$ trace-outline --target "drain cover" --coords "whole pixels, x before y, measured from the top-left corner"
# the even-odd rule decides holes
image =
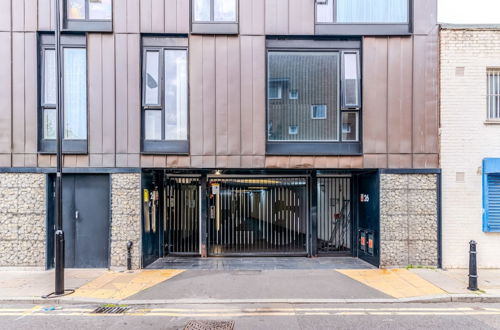
[[[234,321],[205,321],[201,320],[203,321],[191,321],[187,323],[184,329],[185,330],[233,330],[234,328]]]
[[[97,314],[122,314],[129,310],[129,307],[119,306],[103,306],[95,309],[92,313]]]

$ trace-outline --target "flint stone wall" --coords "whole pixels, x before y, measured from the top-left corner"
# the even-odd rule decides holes
[[[438,232],[437,175],[433,174],[381,174],[380,183],[380,233],[381,237],[380,248],[381,260],[380,267],[398,267],[411,265],[426,266],[438,266]]]

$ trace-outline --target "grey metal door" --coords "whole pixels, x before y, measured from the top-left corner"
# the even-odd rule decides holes
[[[107,268],[109,264],[109,250],[110,204],[109,175],[63,175],[63,225],[66,243],[65,250],[65,265],[69,268]]]

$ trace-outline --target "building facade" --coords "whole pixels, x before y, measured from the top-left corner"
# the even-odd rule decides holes
[[[435,0],[381,0],[377,1],[315,0],[84,0],[64,1],[61,46],[64,125],[64,227],[67,267],[123,267],[126,263],[126,243],[132,240],[134,268],[145,267],[160,257],[171,255],[200,256],[304,256],[345,255],[361,258],[378,266],[440,265],[440,198],[438,82],[438,34]],[[4,206],[0,212],[0,266],[53,267],[53,185],[55,161],[55,97],[54,0],[0,0],[0,197]]]
[[[445,26],[441,30],[441,160],[443,175],[443,266],[451,268],[464,268],[468,266],[468,242],[474,239],[478,244],[478,266],[484,268],[500,268],[498,253],[500,247],[500,223],[498,219],[498,206],[496,202],[499,166],[500,144],[498,140],[500,113],[500,59],[500,28],[484,26]]]

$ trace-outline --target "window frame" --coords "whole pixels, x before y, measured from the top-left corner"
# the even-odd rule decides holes
[[[490,101],[491,99],[496,97],[500,98],[500,94],[494,94],[493,88],[490,84],[490,73],[494,73],[494,79],[496,79],[498,84],[500,84],[500,68],[496,67],[487,67],[486,70],[486,123],[500,123],[500,102],[492,105]],[[494,111],[496,107],[495,113],[499,115],[496,116],[491,116],[493,109]],[[500,85],[496,87],[500,87]]]
[[[492,228],[489,218],[490,209],[489,208],[489,181],[490,176],[500,177],[500,158],[484,158],[482,165],[482,201],[483,208],[482,227],[482,231],[486,233],[500,233],[500,224],[495,224],[495,228]]]
[[[105,20],[89,19],[89,0],[85,0],[85,19],[70,19],[68,16],[68,0],[63,0],[63,18],[62,31],[71,31],[94,32],[113,32],[114,4],[115,0],[111,0],[111,20]]]
[[[48,33],[38,33],[38,51],[37,49],[38,70],[37,74],[39,95],[37,99],[37,128],[38,152],[42,154],[55,154],[57,146],[56,139],[44,139],[44,114],[45,110],[56,109],[56,104],[44,104],[45,84],[44,78],[45,76],[45,67],[44,69],[45,57],[44,52],[51,49],[55,50],[55,38],[54,34]],[[86,95],[86,139],[66,139],[63,132],[62,150],[64,154],[88,154],[89,124],[89,102],[88,57],[88,53],[86,36],[81,34],[73,34],[71,35],[61,35],[61,61],[64,69],[64,49],[73,48],[82,48],[86,50],[86,86],[87,90]],[[64,72],[61,75],[61,89],[62,97],[64,100]],[[61,104],[61,109],[63,113],[63,123],[64,121],[64,104]]]
[[[343,35],[347,36],[392,35],[409,35],[412,33],[413,25],[414,0],[407,0],[408,4],[408,19],[406,23],[337,23],[336,10],[336,0],[326,0],[329,1],[333,1],[333,22],[318,22],[318,1],[314,0],[314,9],[315,15],[314,19],[315,25],[315,35]]]
[[[239,34],[239,0],[235,0],[236,10],[236,17],[235,21],[229,21],[225,22],[219,21],[214,21],[214,0],[210,0],[210,21],[199,21],[195,20],[194,3],[197,0],[191,0],[191,10],[190,14],[191,20],[191,33],[196,34]]]
[[[313,156],[320,155],[362,155],[362,88],[359,89],[359,94],[360,105],[359,109],[345,111],[350,112],[354,111],[358,113],[358,120],[357,124],[358,132],[358,141],[342,141],[342,114],[344,111],[341,106],[342,80],[343,65],[342,52],[357,52],[359,64],[361,61],[361,41],[358,39],[334,40],[312,39],[298,39],[294,38],[286,39],[281,39],[269,37],[266,41],[266,152],[267,155],[309,155]],[[294,52],[338,52],[339,63],[338,64],[338,89],[337,108],[330,111],[337,111],[338,118],[337,123],[338,139],[334,141],[269,141],[269,103],[268,94],[269,68],[269,52],[285,52],[287,51]],[[362,85],[361,71],[358,69],[359,79],[359,86]]]
[[[189,67],[189,53],[188,40],[186,36],[172,37],[150,36],[145,36],[141,38],[141,130],[141,153],[146,154],[159,154],[188,155],[190,151],[190,108]],[[187,111],[186,115],[187,121],[187,135],[186,140],[164,140],[165,134],[165,93],[164,72],[165,68],[164,63],[165,50],[182,50],[186,51],[186,62],[187,70],[186,74],[187,84]],[[153,50],[160,50],[159,76],[159,99],[160,103],[156,105],[150,105],[145,103],[145,95],[146,91],[145,87],[146,65],[146,52]],[[149,110],[160,111],[162,120],[161,128],[162,140],[145,140],[145,133],[146,129],[145,112]]]

